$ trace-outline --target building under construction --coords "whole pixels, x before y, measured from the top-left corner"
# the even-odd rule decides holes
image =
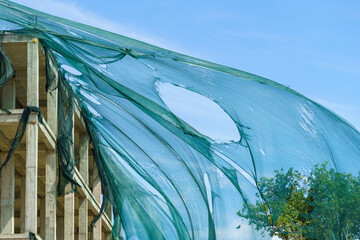
[[[45,91],[46,80],[45,57],[37,38],[21,35],[5,34],[2,39],[4,52],[11,62],[14,72],[14,77],[2,87],[0,93],[0,134],[0,158],[3,163],[13,145],[14,137],[19,135],[19,130],[26,129],[23,137],[12,154],[10,159],[1,171],[0,231],[0,239],[29,239],[29,234],[34,233],[37,239],[75,239],[84,240],[90,238],[90,223],[99,213],[101,207],[102,195],[101,184],[93,157],[91,144],[82,118],[77,108],[74,112],[73,117],[72,137],[75,151],[71,153],[78,161],[74,169],[73,179],[80,185],[76,191],[61,196],[57,195],[57,184],[59,179],[56,146],[58,126],[58,88],[51,91]],[[109,205],[95,225],[93,231],[93,239],[111,239],[112,213]],[[31,112],[26,127],[21,126],[20,120],[26,106],[32,106],[40,108],[43,118],[40,124],[38,112]],[[53,75],[57,76],[59,70],[53,65],[49,67]]]
[[[0,239],[112,239],[146,240],[273,239],[359,239],[360,235],[360,176],[360,132],[328,109],[284,85],[256,75],[164,49],[114,33],[40,12],[6,0],[0,0],[0,174]],[[218,41],[221,50],[221,36],[204,36],[204,40]],[[122,8],[118,12],[135,10],[131,14],[141,15],[142,11]]]

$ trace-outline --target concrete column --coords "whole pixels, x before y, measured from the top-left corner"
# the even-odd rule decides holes
[[[30,232],[37,233],[37,196],[38,166],[38,135],[37,114],[31,114],[26,130],[26,167],[25,200],[25,231]],[[36,41],[28,42],[27,45],[27,105],[32,106],[39,106],[39,53],[38,42],[36,38]],[[34,124],[31,122],[37,122]]]
[[[89,162],[89,148],[88,135],[86,134],[82,134],[80,135],[79,146],[79,153],[80,157],[79,168],[80,173],[86,184],[88,185],[89,181],[89,172],[88,168]],[[79,198],[79,240],[87,240],[88,238],[88,200],[85,198]]]
[[[30,106],[39,106],[39,50],[38,41],[36,38],[36,41],[28,42],[27,45],[27,105]]]
[[[14,234],[14,217],[15,219],[14,213],[15,191],[15,162],[12,158],[3,169],[1,179],[1,221],[0,219],[1,225],[1,234]],[[3,163],[6,158],[7,152],[0,153],[1,161]]]
[[[26,183],[25,178],[23,175],[21,178],[20,201],[20,233],[25,233],[25,187],[24,187]]]
[[[0,230],[2,234],[14,234],[14,212],[15,190],[15,162],[12,156],[12,158],[2,170],[1,193],[1,199]],[[2,87],[2,109],[15,109],[16,97],[16,88],[14,80],[11,80]],[[5,161],[7,156],[8,152],[0,152],[1,164]]]
[[[101,203],[101,186],[100,175],[99,177],[97,166],[96,168],[94,164],[93,173],[93,193],[96,200],[100,203]],[[94,240],[101,240],[102,235],[101,232],[101,227],[102,229],[101,222],[103,220],[99,219],[96,223],[94,227]]]
[[[48,94],[47,92],[47,122],[51,129],[54,133],[56,136],[57,132],[58,119],[57,115],[58,99],[58,88],[57,88],[52,91],[49,90]],[[56,75],[56,83],[57,85],[58,79],[57,73],[56,69],[52,69],[52,71],[54,71]]]
[[[69,193],[64,196],[64,239],[69,240],[74,240],[74,227],[75,223],[74,218],[74,207],[75,209],[74,202],[74,193],[72,192],[73,193]]]
[[[48,240],[56,239],[56,200],[57,194],[56,175],[57,171],[56,152],[54,151],[48,151],[46,154],[46,171],[45,194],[45,217],[46,221],[45,234],[45,239]],[[58,110],[58,88],[48,91],[47,96],[47,122],[51,129],[55,135],[57,134],[58,122],[57,112]],[[57,70],[51,63],[51,71],[53,71],[55,75],[55,83],[57,86],[58,79]]]
[[[67,194],[64,197],[64,238],[68,240],[74,240],[75,234],[75,206],[75,195],[71,190],[71,184],[68,184],[65,190],[67,192],[72,192]],[[73,126],[72,133],[72,140],[74,143],[74,128]],[[74,149],[70,150],[73,157],[74,155]],[[74,114],[72,117],[73,124],[74,126]]]
[[[48,240],[56,239],[56,199],[57,195],[56,176],[57,168],[56,155],[56,151],[48,151],[46,154],[45,183],[45,239]]]

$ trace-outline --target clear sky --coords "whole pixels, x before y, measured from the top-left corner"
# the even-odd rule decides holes
[[[102,28],[144,41],[155,45],[256,74],[284,84],[331,109],[360,129],[360,0],[311,0],[293,1],[285,0],[241,1],[237,0],[225,1],[156,0],[151,1],[89,0],[16,0],[16,2],[48,13]]]

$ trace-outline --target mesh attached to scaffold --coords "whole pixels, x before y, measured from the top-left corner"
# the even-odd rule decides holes
[[[64,193],[65,186],[69,181],[75,186],[72,178],[75,162],[70,131],[72,127],[70,118],[77,104],[85,121],[86,127],[94,147],[94,155],[101,179],[104,196],[103,209],[108,201],[112,202],[114,218],[113,238],[145,239],[270,239],[275,236],[282,239],[355,239],[360,237],[360,203],[358,199],[360,192],[360,179],[357,174],[360,167],[360,134],[356,129],[332,112],[289,88],[262,77],[169,51],[99,29],[48,15],[4,0],[0,0],[0,26],[3,33],[30,35],[39,38],[47,59],[47,65],[53,61],[59,70],[59,84],[54,87],[52,74],[47,70],[48,89],[59,88],[59,114],[58,151],[60,171],[59,193]],[[178,114],[176,110],[192,94],[205,98],[220,109],[234,125],[234,138],[217,138],[198,129],[195,125]],[[7,62],[1,53],[1,79],[8,79]],[[167,99],[185,92],[173,106]]]

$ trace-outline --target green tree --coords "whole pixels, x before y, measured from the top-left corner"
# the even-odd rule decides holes
[[[315,239],[321,239],[348,240],[360,238],[360,201],[358,200],[360,191],[360,177],[355,178],[352,174],[340,173],[333,169],[327,169],[325,163],[321,165],[316,165],[313,171],[307,177],[291,168],[285,173],[283,169],[276,171],[274,178],[261,178],[257,185],[258,191],[257,195],[258,199],[255,204],[246,203],[238,213],[239,216],[248,219],[249,223],[254,225],[257,230],[270,233],[271,237],[275,235],[282,239],[294,239],[298,240]]]

